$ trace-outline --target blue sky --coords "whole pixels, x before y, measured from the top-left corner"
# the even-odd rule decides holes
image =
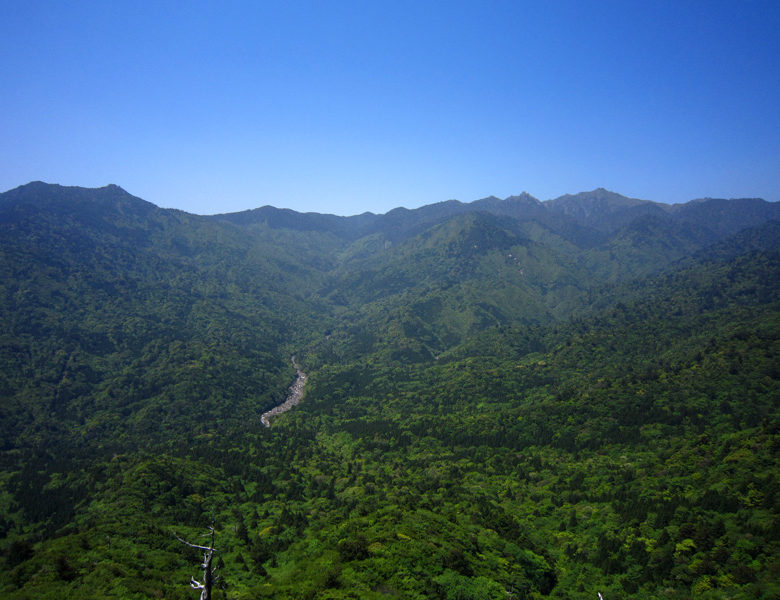
[[[468,202],[489,195],[504,197],[526,191],[543,200],[602,186],[629,196],[678,203],[695,198],[757,196],[777,202],[780,193],[780,1],[752,1],[446,2],[336,2],[83,2],[4,0],[0,5],[0,191],[34,180],[91,187],[114,183],[155,204],[201,214],[236,211],[268,204],[297,210],[351,214],[417,206],[453,198]]]

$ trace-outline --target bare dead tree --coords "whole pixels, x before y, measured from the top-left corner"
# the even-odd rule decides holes
[[[203,572],[203,581],[201,582],[192,577],[191,578],[190,584],[193,589],[201,590],[200,600],[211,600],[211,596],[213,584],[220,578],[216,574],[216,567],[212,567],[213,555],[216,550],[214,547],[215,530],[213,525],[209,527],[210,533],[210,542],[209,546],[205,546],[193,544],[183,539],[174,533],[177,540],[190,547],[204,551],[204,556],[202,564]]]

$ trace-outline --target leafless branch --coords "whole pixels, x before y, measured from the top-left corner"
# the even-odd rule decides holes
[[[211,592],[213,584],[218,578],[216,575],[216,568],[212,566],[213,555],[215,551],[214,544],[215,531],[213,526],[209,527],[210,533],[210,546],[204,546],[190,543],[174,533],[174,537],[179,541],[189,547],[199,549],[204,551],[203,561],[201,565],[203,569],[203,581],[202,583],[191,576],[190,586],[194,589],[201,590],[200,600],[211,600]]]
[[[217,551],[212,547],[204,546],[193,544],[185,540],[180,537],[174,532],[174,537],[179,541],[184,544],[190,547],[206,551]]]

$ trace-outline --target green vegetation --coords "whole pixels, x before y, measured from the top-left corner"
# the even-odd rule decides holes
[[[780,539],[777,482],[780,321],[780,238],[775,205],[716,203],[717,223],[707,220],[707,202],[665,210],[600,191],[543,205],[527,198],[436,205],[353,220],[267,209],[211,218],[158,209],[113,186],[94,191],[32,184],[0,195],[0,521],[0,593],[6,598],[195,598],[189,582],[202,556],[173,535],[198,545],[211,522],[217,525],[215,564],[223,578],[215,598],[435,598],[447,600],[525,598],[770,598],[780,597]],[[294,352],[309,378],[303,402],[265,428],[258,417],[281,400],[296,375],[289,358]],[[748,230],[741,230],[736,215],[749,206]]]

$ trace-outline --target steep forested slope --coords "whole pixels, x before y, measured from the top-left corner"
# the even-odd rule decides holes
[[[198,554],[175,540],[173,532],[195,539],[213,521],[226,598],[592,598],[596,597],[749,598],[778,595],[777,465],[779,298],[777,206],[759,201],[701,201],[673,207],[627,198],[602,190],[542,203],[527,195],[347,217],[264,209],[207,218],[159,209],[113,186],[96,190],[33,184],[0,195],[0,536],[0,592],[8,598],[191,598],[187,583],[197,570]],[[293,352],[310,378],[303,403],[265,429],[259,421],[260,412],[282,398],[293,378]]]
[[[101,189],[95,195],[73,188],[45,188],[40,198],[34,195],[40,186],[33,186],[22,202],[6,196],[0,210],[2,250],[2,304],[5,317],[2,335],[3,376],[3,441],[6,448],[22,446],[42,420],[65,435],[73,434],[73,424],[83,426],[81,436],[102,438],[101,443],[119,444],[125,433],[140,431],[159,440],[186,433],[191,423],[178,417],[184,411],[200,424],[200,434],[211,429],[216,418],[248,417],[278,397],[290,372],[284,349],[312,310],[302,301],[316,272],[258,239],[194,216],[158,209],[114,187]]]

